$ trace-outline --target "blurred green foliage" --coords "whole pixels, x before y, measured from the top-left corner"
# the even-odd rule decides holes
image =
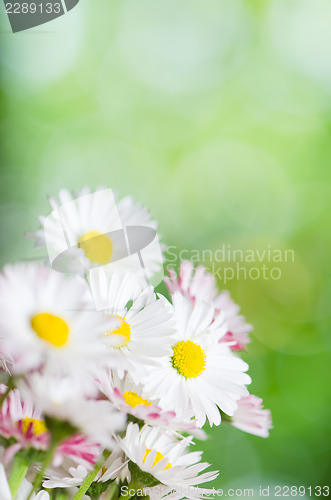
[[[263,484],[327,485],[330,478],[330,362],[330,316],[331,282],[330,266],[331,122],[331,4],[324,0],[221,0],[171,0],[162,3],[151,0],[81,0],[78,6],[61,19],[27,32],[11,35],[5,14],[1,11],[2,119],[3,155],[1,181],[1,264],[38,255],[23,235],[38,226],[37,216],[48,212],[47,195],[55,195],[60,188],[76,189],[84,185],[113,187],[121,195],[130,194],[147,206],[159,221],[163,241],[180,249],[219,249],[223,244],[245,249],[294,249],[295,260],[282,265],[281,280],[233,280],[226,284],[250,323],[254,324],[253,341],[244,357],[251,364],[252,392],[264,398],[265,406],[272,409],[274,427],[268,440],[250,436],[224,425],[211,431],[212,438],[201,444],[206,459],[222,472],[214,487],[246,487]]]

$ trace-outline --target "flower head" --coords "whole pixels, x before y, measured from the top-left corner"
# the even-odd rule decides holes
[[[13,361],[9,368],[13,374],[21,374],[32,369],[39,368],[45,364],[52,367],[57,371],[69,372],[73,371],[86,373],[89,366],[106,356],[105,343],[101,333],[117,324],[116,320],[112,318],[106,318],[103,314],[93,311],[93,304],[87,284],[79,277],[69,278],[49,268],[33,264],[7,265],[0,276],[0,328],[1,332],[0,343],[0,351],[6,357]]]
[[[49,444],[49,436],[47,428],[41,412],[34,407],[31,401],[23,402],[18,389],[12,389],[9,393],[4,401],[0,410],[0,435],[4,438],[10,440],[14,440],[14,444],[11,444],[6,450],[2,461],[7,462],[18,451],[23,448],[33,448],[41,450],[46,450]],[[1,384],[0,391],[1,395],[6,391],[7,387]]]
[[[248,394],[245,385],[251,382],[250,377],[244,372],[248,369],[248,365],[232,353],[227,343],[219,341],[228,329],[220,313],[214,321],[214,307],[198,300],[193,303],[179,292],[175,292],[173,296],[173,303],[177,325],[177,329],[172,348],[172,354],[162,359],[162,366],[151,370],[150,377],[146,380],[145,389],[152,394],[155,399],[159,399],[161,406],[168,407],[172,404],[175,412],[179,415],[183,412],[192,411],[200,426],[204,424],[206,416],[211,424],[220,424],[221,419],[219,408],[231,416],[237,407],[237,400]]]
[[[98,374],[99,388],[115,406],[119,410],[124,413],[132,416],[152,426],[157,426],[162,428],[171,429],[178,431],[191,431],[197,427],[197,421],[191,419],[189,414],[184,418],[178,418],[175,412],[171,409],[162,409],[156,401],[151,399],[144,389],[143,384],[134,382],[133,378],[127,372],[122,379],[113,374],[104,370]]]
[[[145,426],[140,430],[137,424],[129,423],[125,438],[119,441],[121,447],[129,459],[137,465],[141,471],[145,472],[151,475],[162,484],[176,490],[181,490],[185,489],[193,494],[195,486],[212,480],[216,478],[219,473],[215,471],[207,472],[203,472],[210,465],[207,463],[200,463],[202,452],[189,452],[188,448],[192,441],[192,437],[179,439],[171,432],[163,432],[156,428]]]
[[[149,228],[154,233],[157,225],[148,212],[139,204],[135,203],[131,197],[127,197],[117,202],[114,192],[110,189],[102,188],[93,191],[85,187],[76,193],[72,193],[66,190],[61,190],[58,195],[59,201],[53,198],[49,199],[52,210],[51,215],[39,217],[43,228],[26,235],[36,241],[36,246],[46,246],[52,265],[58,269],[67,272],[82,273],[86,270],[116,262],[120,263],[120,259],[128,255],[123,228],[130,226]],[[145,269],[149,276],[160,269],[162,262],[162,258],[159,246],[153,251],[153,245],[150,241],[144,252]],[[133,258],[125,261],[125,265],[129,265],[131,271],[137,272],[141,266],[134,262]]]
[[[18,385],[21,390],[23,398],[27,398],[34,401],[44,414],[51,418],[69,423],[77,431],[72,433],[80,432],[95,442],[108,447],[112,448],[114,444],[112,435],[116,432],[122,430],[125,424],[125,416],[116,410],[112,404],[108,401],[97,399],[87,392],[85,386],[74,378],[57,376],[54,372],[45,374],[36,372],[30,375],[25,380],[19,381]],[[97,398],[97,390],[95,387],[96,393]]]

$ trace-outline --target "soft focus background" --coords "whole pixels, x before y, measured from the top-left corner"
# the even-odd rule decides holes
[[[48,213],[47,195],[55,195],[60,188],[76,189],[84,185],[113,187],[121,195],[130,194],[147,206],[159,221],[163,241],[180,249],[217,250],[224,244],[243,249],[294,249],[296,260],[281,265],[282,277],[278,280],[233,279],[226,284],[250,323],[254,324],[253,341],[244,357],[251,364],[252,392],[264,398],[265,406],[272,409],[274,428],[269,439],[258,438],[224,426],[211,431],[212,439],[201,444],[206,459],[222,472],[214,487],[245,487],[264,485],[327,485],[331,476],[330,455],[331,274],[330,269],[331,119],[331,3],[327,0],[168,0],[164,3],[153,0],[82,0],[69,14],[37,29],[13,35],[1,4],[2,127],[3,145],[1,184],[1,264],[35,256],[31,242],[24,239],[24,231],[38,228],[37,216]]]

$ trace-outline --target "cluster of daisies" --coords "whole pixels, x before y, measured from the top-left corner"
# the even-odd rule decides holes
[[[52,215],[41,218],[41,229],[30,235],[38,246],[47,248],[48,259],[43,264],[21,263],[5,266],[0,276],[0,500],[126,499],[143,495],[155,500],[165,497],[175,500],[207,498],[211,491],[200,485],[216,478],[217,472],[208,470],[209,464],[201,461],[201,452],[194,450],[194,440],[207,438],[203,427],[207,420],[210,426],[225,423],[252,434],[267,438],[271,424],[270,411],[263,409],[262,400],[249,393],[246,387],[252,381],[247,373],[248,366],[238,355],[248,344],[251,329],[226,291],[218,292],[214,277],[201,266],[196,267],[189,261],[182,261],[177,274],[172,268],[164,280],[168,298],[154,291],[151,278],[158,271],[155,241],[147,241],[143,267],[140,253],[134,249],[121,259],[121,228],[137,236],[147,228],[154,231],[157,226],[147,211],[129,197],[118,201],[110,190],[102,189],[92,192],[85,188],[78,193],[59,192],[59,202],[51,198]],[[66,273],[55,268],[64,264]]]

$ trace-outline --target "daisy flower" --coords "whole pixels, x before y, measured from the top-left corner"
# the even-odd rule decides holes
[[[0,464],[0,484],[1,500],[14,500],[10,491],[8,482],[3,464]],[[28,481],[24,479],[15,498],[15,500],[26,500],[30,493],[32,488],[32,486]],[[41,491],[36,494],[32,494],[31,500],[50,500],[49,493],[45,491]]]
[[[248,365],[232,353],[227,343],[218,341],[227,332],[227,326],[224,321],[224,317],[221,313],[214,320],[214,306],[198,300],[194,303],[176,291],[173,296],[173,303],[177,325],[177,329],[170,356],[162,358],[162,365],[150,370],[150,375],[145,382],[145,388],[155,399],[159,399],[161,406],[167,407],[171,404],[178,416],[188,411],[192,411],[200,426],[204,424],[207,417],[211,425],[219,425],[221,420],[219,409],[232,416],[237,407],[237,400],[249,393],[244,385],[251,383],[250,377],[244,372],[248,369]]]
[[[51,269],[34,264],[7,265],[0,276],[0,351],[5,357],[13,360],[13,364],[10,368],[14,374],[21,374],[29,370],[38,368],[46,362],[58,371],[79,370],[84,373],[89,365],[105,356],[107,352],[101,333],[118,323],[114,320],[94,311],[94,307],[87,284],[79,277],[69,278]]]
[[[149,365],[157,365],[159,358],[171,352],[172,335],[174,331],[174,325],[172,307],[165,297],[156,295],[151,287],[147,288],[135,299],[131,286],[132,282],[130,274],[114,273],[110,278],[102,267],[89,272],[89,281],[93,297],[98,308],[103,309],[106,315],[115,317],[120,322],[120,326],[112,330],[108,330],[105,334],[106,341],[110,340],[110,351],[109,364],[116,369],[121,379],[126,369],[136,378],[140,380],[146,373]],[[114,346],[114,335],[123,339]]]
[[[3,463],[8,463],[19,450],[23,448],[32,448],[45,451],[50,446],[51,437],[41,412],[35,408],[30,400],[22,401],[19,390],[14,388],[8,395],[4,401],[0,411],[0,435],[7,440],[14,440],[15,442],[7,447],[2,457]],[[98,456],[100,446],[96,443],[88,440],[84,435],[76,434],[64,440],[56,449],[53,459],[53,465],[59,465],[65,456],[70,456],[76,463],[87,464],[95,464]],[[6,386],[0,385],[0,395],[5,392]]]
[[[61,190],[58,195],[59,202],[53,198],[49,199],[52,211],[48,217],[40,217],[42,228],[33,233],[28,233],[27,236],[35,240],[37,246],[47,246],[48,253],[53,267],[62,271],[79,272],[98,266],[103,266],[113,262],[119,261],[130,254],[130,246],[127,240],[128,236],[123,229],[130,227],[130,235],[134,244],[138,242],[144,247],[148,248],[153,240],[157,239],[155,231],[157,224],[151,217],[148,211],[128,197],[116,202],[114,194],[111,189],[100,188],[92,193],[89,188],[85,187],[78,192],[73,194],[66,190]],[[159,256],[160,250],[158,245],[157,255],[151,255],[144,250],[144,262],[147,270],[153,272],[162,265],[162,260]],[[135,230],[140,227],[139,236]],[[139,261],[139,270],[142,265]]]
[[[163,279],[170,293],[179,292],[193,302],[200,300],[213,303],[215,310],[215,317],[221,312],[223,312],[228,324],[228,330],[225,336],[222,337],[221,341],[232,342],[231,349],[236,350],[243,350],[250,341],[249,334],[253,329],[252,325],[248,324],[243,316],[239,315],[240,308],[232,299],[229,292],[225,290],[219,293],[215,277],[207,271],[205,267],[201,265],[195,268],[193,262],[183,260],[180,265],[178,276],[171,267],[168,271],[169,276]]]
[[[238,407],[231,419],[231,424],[235,427],[245,432],[265,438],[269,436],[269,431],[272,427],[271,416],[270,410],[264,409],[262,399],[253,395],[249,395],[238,400]]]
[[[43,487],[50,489],[57,488],[71,488],[78,487],[81,485],[85,478],[92,469],[92,467],[84,466],[80,464],[78,465],[72,460],[66,458],[59,467],[54,468],[50,467],[45,471],[44,476],[47,479],[43,481]]]
[[[140,420],[152,426],[173,429],[177,431],[186,431],[196,429],[197,425],[195,421],[190,419],[189,414],[186,419],[179,419],[174,411],[161,409],[156,401],[150,400],[144,389],[143,385],[139,383],[135,383],[133,379],[127,372],[122,379],[108,371],[104,370],[98,375],[98,384],[101,391],[114,405],[118,410],[126,414],[131,415]]]
[[[141,471],[145,472],[151,475],[158,481],[164,485],[176,490],[185,491],[190,496],[194,496],[195,486],[214,479],[218,476],[218,471],[202,472],[210,465],[207,463],[201,463],[201,458],[202,452],[188,452],[187,449],[192,442],[192,437],[179,439],[172,433],[162,431],[154,427],[150,427],[146,425],[140,430],[137,424],[129,423],[127,429],[125,438],[119,441],[120,445],[127,457],[139,467]],[[206,492],[209,490],[202,490]]]
[[[30,447],[42,450],[46,450],[49,443],[49,435],[44,421],[41,412],[34,408],[30,401],[22,402],[18,389],[12,389],[4,401],[0,410],[0,435],[6,439],[14,439],[15,443],[7,447],[2,459],[5,464],[21,449]],[[7,387],[0,384],[0,395],[6,391]]]
[[[55,373],[43,373],[35,372],[24,379],[18,381],[18,386],[21,391],[23,399],[32,399],[44,415],[69,423],[75,428],[93,441],[107,447],[113,447],[113,441],[112,436],[117,431],[121,431],[125,424],[125,416],[116,410],[109,401],[92,399],[86,392],[83,386],[75,378],[65,377],[61,377]]]
[[[43,487],[51,489],[54,488],[66,488],[79,487],[82,483],[87,475],[92,469],[92,467],[79,465],[67,458],[62,462],[61,466],[56,468],[52,467],[48,468],[45,473],[46,480],[43,483]],[[121,448],[118,445],[112,452],[110,456],[106,461],[101,469],[96,476],[95,481],[104,482],[111,480],[126,480],[128,473],[127,464],[128,460],[125,460],[125,455]]]

